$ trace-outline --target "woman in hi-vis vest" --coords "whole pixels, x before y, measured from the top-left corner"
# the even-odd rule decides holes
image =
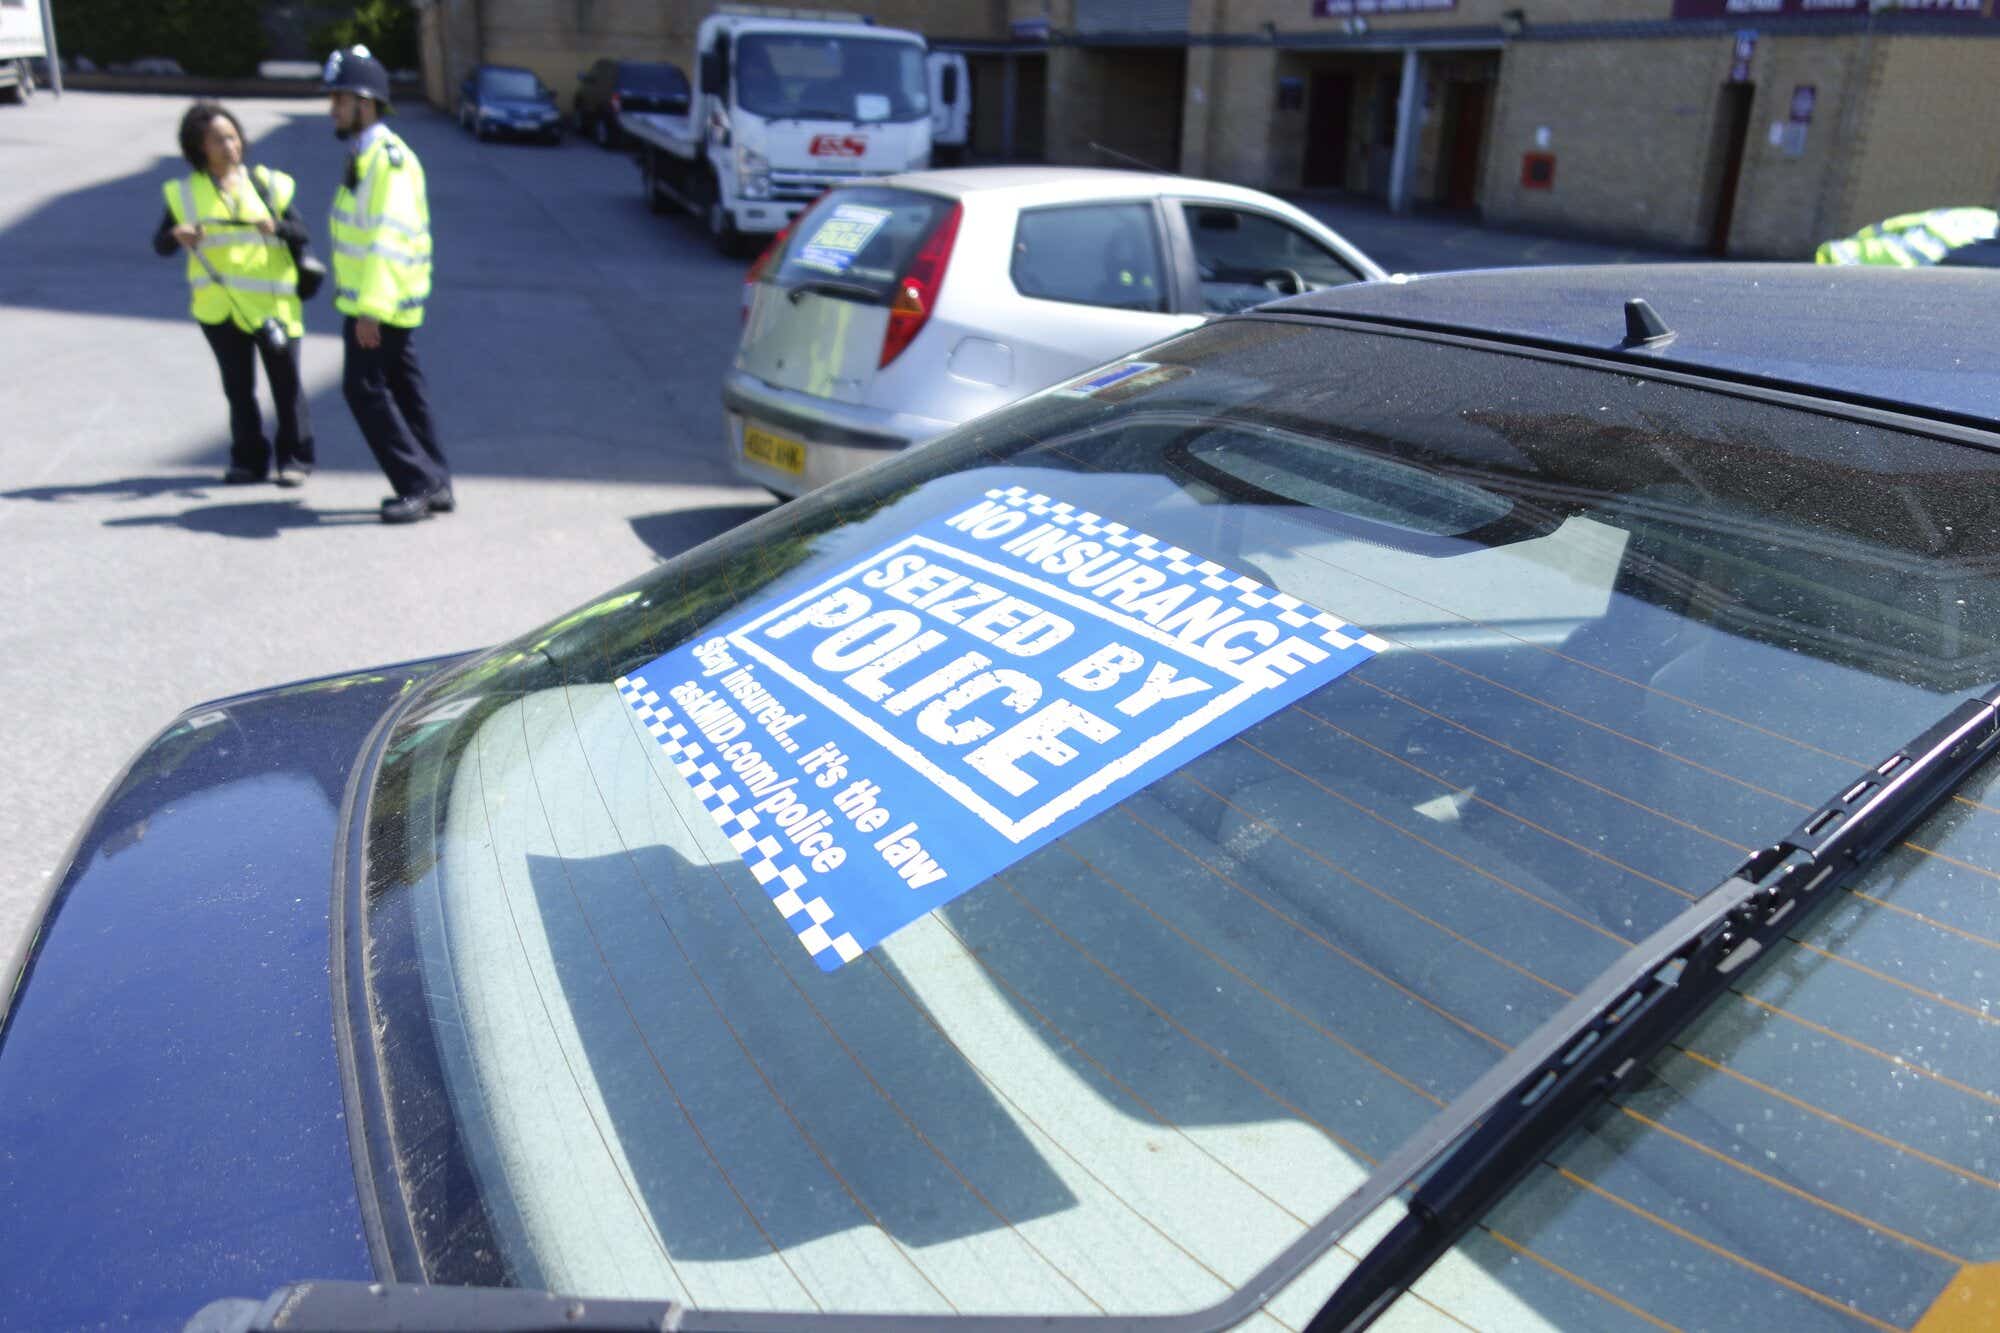
[[[300,344],[304,331],[293,247],[305,245],[307,233],[294,207],[295,183],[286,173],[244,163],[244,135],[232,114],[216,103],[194,105],[182,119],[178,136],[182,153],[194,169],[190,175],[164,184],[166,211],[153,240],[160,255],[185,252],[192,312],[215,354],[230,412],[231,454],[224,481],[234,485],[260,482],[272,477],[272,445],[265,435],[256,393],[255,363],[261,358],[278,412],[275,482],[282,486],[302,485],[314,466],[313,437],[300,374]]]

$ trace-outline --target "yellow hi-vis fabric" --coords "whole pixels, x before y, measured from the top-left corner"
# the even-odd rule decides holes
[[[386,130],[354,159],[350,180],[336,194],[331,215],[332,273],[336,308],[344,315],[371,318],[393,326],[413,328],[422,323],[424,303],[430,293],[432,252],[425,179],[419,159],[400,138]]]
[[[1867,227],[1850,238],[1825,242],[1816,251],[1817,264],[1866,264],[1909,268],[1939,263],[1952,249],[1995,237],[2000,217],[1994,210],[1974,207],[1955,207],[1901,215]]]
[[[191,313],[199,322],[210,325],[231,321],[246,332],[255,330],[267,318],[275,317],[292,337],[303,336],[302,309],[297,294],[297,272],[289,249],[282,237],[261,233],[254,224],[261,219],[278,220],[294,198],[295,182],[285,173],[258,166],[252,168],[270,201],[269,210],[248,182],[225,196],[205,171],[163,184],[167,206],[177,225],[203,225],[198,251],[214,271],[213,276],[192,251],[187,256],[186,273],[191,289]]]

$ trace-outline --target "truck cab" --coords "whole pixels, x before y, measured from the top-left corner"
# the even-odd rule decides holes
[[[722,249],[740,252],[745,238],[776,233],[824,190],[860,178],[922,169],[930,164],[932,127],[926,43],[919,34],[848,19],[807,19],[724,12],[705,19],[697,32],[695,93],[685,114],[657,113],[627,117],[625,129],[637,143],[648,196],[656,210],[674,203],[702,218]]]
[[[42,10],[38,4],[10,3],[6,0],[0,0],[0,102],[19,103],[29,101],[37,87],[30,61],[47,58],[48,52]]]

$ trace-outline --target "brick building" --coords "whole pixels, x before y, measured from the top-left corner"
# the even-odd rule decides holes
[[[1281,191],[1332,189],[1373,195],[1391,205],[1464,209],[1488,220],[1738,256],[1804,257],[1819,241],[1899,211],[1949,204],[1994,203],[2000,178],[2000,0],[1325,0],[852,0],[839,6],[966,52],[973,74],[975,156],[1073,163],[1139,163]],[[531,66],[557,89],[572,88],[577,70],[603,54],[689,63],[695,28],[714,0],[428,0],[422,18],[428,94],[442,105],[464,69],[479,60]]]

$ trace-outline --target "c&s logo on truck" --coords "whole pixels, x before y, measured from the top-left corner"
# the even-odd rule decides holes
[[[852,135],[822,134],[811,139],[809,153],[814,156],[857,158],[864,156],[867,148],[866,138]]]

